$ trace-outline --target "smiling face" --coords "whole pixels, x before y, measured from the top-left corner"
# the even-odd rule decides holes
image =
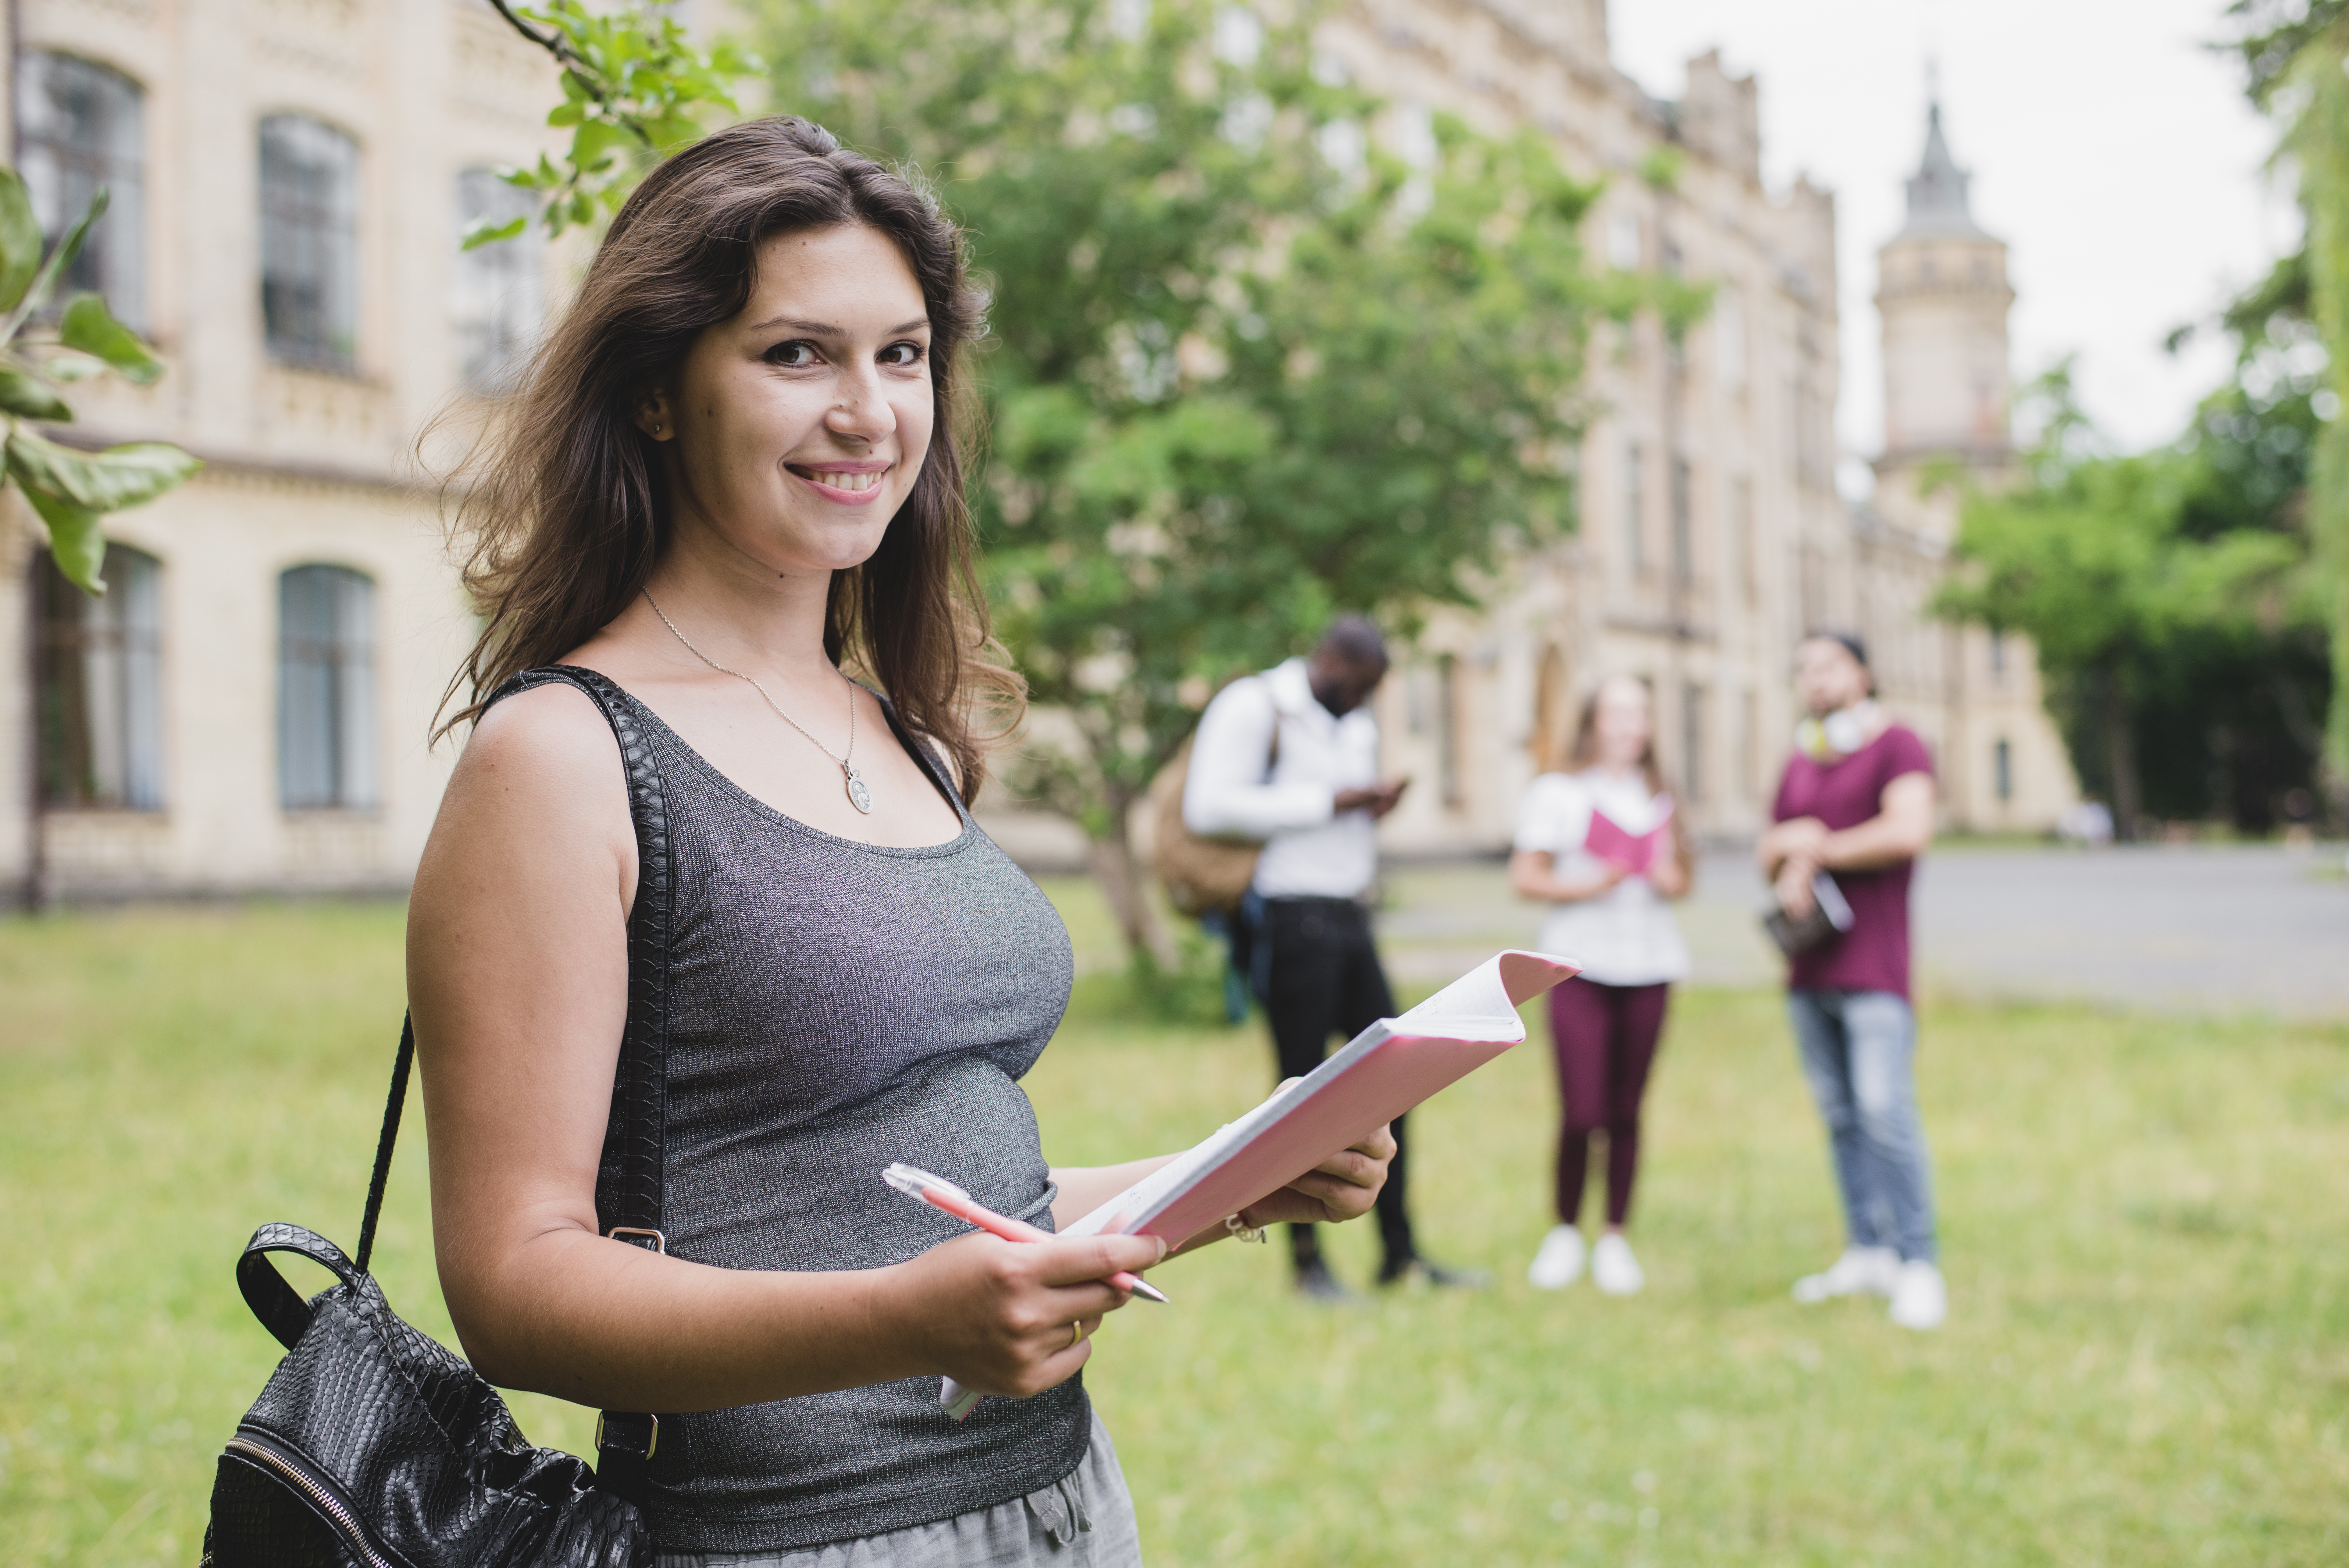
[[[706,531],[736,557],[779,575],[847,570],[869,559],[921,473],[936,419],[929,361],[931,333],[923,293],[904,255],[886,235],[863,224],[780,232],[758,246],[756,284],[743,310],[699,334],[668,387],[659,389],[637,416],[638,427],[665,444],[679,533]]]

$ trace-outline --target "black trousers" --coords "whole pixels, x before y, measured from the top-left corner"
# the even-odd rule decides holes
[[[1332,1039],[1348,1040],[1373,1021],[1395,1015],[1393,997],[1376,951],[1368,911],[1354,901],[1319,898],[1276,898],[1263,901],[1255,967],[1282,1078],[1307,1075],[1323,1060]],[[1415,1255],[1405,1204],[1404,1118],[1392,1123],[1398,1148],[1375,1208],[1385,1259],[1382,1272],[1392,1274]],[[1300,1265],[1319,1255],[1313,1225],[1291,1225],[1292,1253]]]

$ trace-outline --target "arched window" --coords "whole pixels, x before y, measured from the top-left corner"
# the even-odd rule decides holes
[[[367,809],[378,803],[375,689],[373,582],[361,573],[338,566],[313,564],[290,569],[280,577],[279,741],[281,803],[285,810]]]
[[[160,565],[153,557],[122,545],[109,545],[101,569],[109,591],[94,598],[68,583],[44,551],[34,570],[38,627],[36,738],[43,801],[53,806],[160,810],[163,803],[162,732],[160,658]]]
[[[459,340],[462,377],[469,390],[494,395],[509,388],[543,317],[542,231],[528,224],[518,236],[458,253],[454,278],[453,316]],[[457,191],[458,231],[460,235],[482,221],[500,225],[516,217],[527,218],[535,211],[533,198],[484,168],[460,173]]]
[[[28,50],[17,61],[16,102],[19,167],[45,234],[52,242],[82,217],[99,185],[109,190],[109,211],[93,227],[81,252],[59,282],[57,300],[85,290],[103,294],[117,318],[136,328],[144,326],[143,94],[135,81],[104,66],[69,55]]]
[[[260,122],[262,299],[266,346],[273,356],[287,363],[343,371],[355,369],[357,311],[358,153],[351,138],[317,121],[298,116],[273,116]]]

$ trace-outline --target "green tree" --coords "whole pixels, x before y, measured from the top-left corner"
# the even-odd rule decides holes
[[[2305,222],[2304,249],[2277,274],[2298,296],[2286,299],[2329,351],[2326,411],[2310,476],[2309,520],[2320,548],[2331,656],[2331,699],[2325,734],[2327,780],[2335,819],[2349,819],[2349,423],[2339,417],[2349,401],[2349,0],[2235,0],[2227,12],[2239,28],[2233,45],[2246,67],[2248,94],[2280,124],[2279,155],[2294,175]]]
[[[1568,179],[1537,139],[1490,141],[1447,119],[1411,128],[1412,159],[1381,150],[1377,103],[1315,67],[1307,24],[1266,27],[1243,8],[996,0],[873,0],[855,6],[776,3],[769,12],[775,106],[821,120],[855,146],[928,170],[990,284],[994,346],[982,368],[992,447],[978,501],[999,628],[1040,703],[1073,717],[1077,747],[1027,757],[1026,786],[1085,827],[1096,872],[1133,953],[1167,953],[1126,834],[1130,810],[1221,679],[1287,657],[1340,607],[1379,614],[1406,631],[1428,605],[1473,603],[1518,546],[1571,528],[1585,352],[1593,321],[1655,304],[1682,322],[1702,304],[1700,290],[1589,271],[1577,228],[1597,189]]]
[[[592,8],[582,0],[554,0],[538,6],[487,1],[521,36],[548,52],[559,66],[563,100],[547,114],[547,124],[572,133],[560,159],[542,154],[536,164],[503,171],[507,183],[540,195],[540,219],[551,234],[593,225],[615,212],[657,159],[703,134],[708,118],[740,113],[730,84],[761,69],[758,60],[722,38],[705,50],[696,47],[664,0],[638,0]],[[462,237],[465,249],[514,238],[530,222],[525,214],[502,222],[484,218]]]
[[[0,451],[5,451],[5,480],[16,483],[45,526],[51,552],[61,573],[89,594],[102,593],[103,515],[144,503],[177,485],[202,465],[167,442],[137,442],[94,452],[54,443],[37,431],[35,425],[69,423],[74,417],[58,387],[111,372],[142,386],[159,379],[163,367],[137,336],[114,319],[98,294],[76,294],[52,319],[47,313],[57,285],[108,204],[102,187],[82,217],[47,247],[26,188],[15,171],[0,168]]]
[[[2317,428],[2310,378],[2246,374],[2206,401],[2185,438],[2149,453],[2106,455],[2072,399],[2068,362],[2040,379],[2026,396],[2042,426],[2021,484],[2003,493],[1969,497],[1955,553],[1961,566],[1938,600],[1943,614],[2029,634],[2036,645],[2052,710],[2067,735],[2083,782],[2107,794],[2124,836],[2142,814],[2198,818],[2218,812],[2249,828],[2266,828],[2289,790],[2308,784],[2320,747],[2319,720],[2328,686],[2322,598],[2303,521],[2304,481]]]

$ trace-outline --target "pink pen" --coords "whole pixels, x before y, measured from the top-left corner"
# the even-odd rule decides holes
[[[887,1184],[1004,1240],[1016,1243],[1041,1243],[1054,1239],[1050,1233],[988,1210],[973,1200],[966,1190],[936,1175],[901,1162],[892,1164],[882,1173]],[[1121,1271],[1107,1277],[1106,1283],[1157,1304],[1169,1304],[1169,1297],[1131,1272]]]

